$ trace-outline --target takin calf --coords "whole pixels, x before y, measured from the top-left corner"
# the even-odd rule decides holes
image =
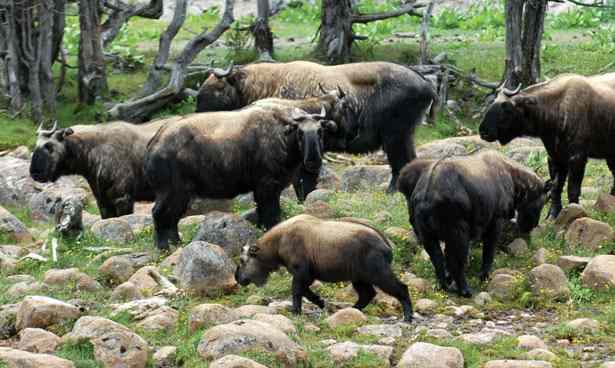
[[[487,112],[479,128],[481,138],[490,142],[497,140],[502,144],[506,144],[516,137],[526,136],[537,137],[541,139],[549,156],[549,169],[553,187],[551,193],[552,205],[548,216],[555,219],[562,208],[561,194],[568,177],[568,198],[570,203],[578,203],[581,192],[581,186],[588,158],[605,159],[611,172],[615,178],[615,97],[615,73],[587,77],[571,74],[563,75],[547,82],[536,84],[525,89],[512,91],[505,89],[501,90],[496,99]],[[615,184],[610,191],[615,196]]]
[[[324,108],[320,115],[312,115],[293,107],[266,108],[253,106],[238,111],[197,114],[161,128],[150,142],[145,161],[145,176],[156,192],[156,202],[152,212],[156,231],[156,244],[161,249],[167,249],[170,242],[179,242],[177,224],[192,196],[211,198],[232,198],[242,193],[253,192],[257,207],[258,223],[269,229],[278,222],[280,213],[280,194],[290,183],[301,165],[310,168],[319,168],[322,161],[323,141],[328,133],[337,129],[333,121],[323,120],[325,113]]]
[[[339,132],[346,144],[330,149],[351,153],[365,153],[382,148],[386,153],[393,173],[389,191],[393,191],[400,169],[416,157],[413,138],[415,129],[438,97],[432,85],[419,73],[405,66],[386,62],[368,62],[329,66],[303,61],[285,63],[258,63],[240,67],[231,67],[224,71],[215,70],[201,86],[197,98],[196,112],[236,110],[264,98],[275,97],[289,99],[301,99],[307,96],[319,96],[323,87],[329,90],[341,87],[347,95],[349,109],[340,123]],[[306,168],[301,173],[303,186],[302,191],[307,194],[314,189],[319,173]]]
[[[429,255],[441,289],[448,290],[451,279],[455,281],[459,295],[468,297],[472,294],[464,275],[464,268],[469,252],[470,240],[482,240],[483,246],[482,267],[480,273],[481,280],[487,280],[492,266],[496,243],[501,234],[503,221],[513,218],[516,210],[519,230],[523,233],[528,233],[538,224],[549,187],[535,173],[494,151],[487,151],[465,157],[436,160],[417,159],[409,164],[403,169],[398,182],[398,188],[407,200],[410,221],[417,236]],[[445,242],[445,256],[440,247],[440,241]]]
[[[316,280],[331,282],[350,281],[359,297],[354,307],[360,310],[367,306],[376,294],[375,286],[399,300],[402,306],[405,322],[411,322],[413,313],[407,286],[397,279],[391,268],[392,257],[392,248],[386,237],[377,230],[363,223],[347,221],[326,221],[307,215],[298,215],[277,225],[257,241],[256,245],[245,245],[240,258],[240,264],[235,273],[236,281],[241,285],[245,286],[251,283],[261,286],[265,284],[270,273],[284,266],[292,276],[293,313],[301,314],[303,296],[321,308],[325,305],[323,299],[308,288]]]
[[[91,126],[80,125],[58,130],[56,123],[51,130],[43,130],[39,127],[37,140],[30,166],[30,175],[36,182],[52,182],[65,175],[81,175],[88,181],[103,219],[132,214],[135,201],[154,201],[154,193],[144,179],[143,164],[147,144],[161,126],[179,119],[177,116],[137,126],[126,122],[115,122]]]

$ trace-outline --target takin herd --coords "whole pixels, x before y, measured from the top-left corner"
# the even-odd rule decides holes
[[[407,287],[392,272],[392,248],[386,237],[377,229],[356,219],[323,220],[303,214],[280,223],[280,193],[292,183],[300,201],[317,186],[324,152],[366,153],[383,148],[393,173],[388,192],[399,190],[406,199],[411,226],[429,255],[440,287],[468,298],[472,293],[464,275],[471,240],[483,241],[481,280],[489,278],[496,246],[506,222],[513,221],[521,233],[528,233],[538,225],[543,207],[550,198],[549,217],[556,217],[562,209],[561,195],[567,177],[569,202],[578,202],[585,166],[589,158],[606,159],[610,172],[615,173],[615,73],[588,77],[569,74],[516,91],[501,87],[478,129],[483,140],[505,144],[520,136],[540,137],[547,151],[550,179],[544,183],[533,171],[493,151],[436,160],[416,159],[413,134],[426,114],[433,116],[438,97],[430,82],[412,68],[391,63],[375,62],[328,66],[304,61],[285,63],[263,63],[212,71],[199,90],[195,114],[158,120],[139,126],[124,122],[59,129],[40,130],[30,166],[31,177],[38,182],[52,182],[64,175],[81,175],[89,182],[103,219],[132,213],[135,201],[156,201],[152,210],[156,246],[162,251],[179,242],[178,224],[192,197],[229,198],[252,191],[254,197],[258,224],[268,230],[256,243],[244,246],[235,276],[239,285],[264,285],[270,273],[284,266],[292,276],[293,312],[300,313],[303,296],[322,308],[325,301],[308,287],[316,280],[327,282],[350,281],[359,297],[354,307],[362,309],[375,297],[377,287],[401,301],[405,321],[412,321],[412,307]]]

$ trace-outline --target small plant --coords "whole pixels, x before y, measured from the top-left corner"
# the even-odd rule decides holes
[[[592,28],[597,26],[600,24],[601,20],[600,14],[594,9],[580,8],[575,8],[575,9],[563,12],[553,17],[552,23],[552,27],[556,29],[586,28]]]
[[[461,23],[465,20],[464,16],[456,10],[451,8],[444,8],[438,16],[434,17],[433,25],[435,28],[446,29],[457,29],[461,27]]]
[[[224,34],[224,44],[229,50],[225,58],[227,62],[241,58],[240,54],[247,50],[252,40],[252,33],[249,31],[250,25],[254,23],[254,17],[243,17],[232,24],[230,29]]]
[[[571,300],[576,304],[587,304],[592,302],[595,298],[595,294],[592,289],[583,287],[580,278],[578,274],[569,277],[569,286],[571,293]]]
[[[104,366],[100,363],[96,362],[94,354],[94,346],[88,341],[84,341],[65,343],[56,354],[60,357],[72,361],[75,365],[76,368],[100,368]]]

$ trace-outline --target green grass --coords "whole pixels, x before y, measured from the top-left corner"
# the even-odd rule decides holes
[[[92,344],[86,341],[75,343],[66,343],[62,345],[57,353],[59,357],[70,360],[75,364],[75,368],[101,368],[103,367],[102,363],[97,363],[94,358],[94,348]]]

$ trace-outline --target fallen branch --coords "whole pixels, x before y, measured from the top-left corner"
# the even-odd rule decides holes
[[[427,6],[424,4],[408,4],[403,6],[396,10],[388,12],[369,14],[357,14],[352,16],[352,23],[363,23],[363,24],[371,22],[383,20],[391,18],[398,17],[405,14],[413,16],[421,17],[424,15],[415,11],[420,8]]]
[[[112,4],[109,0],[103,0],[102,2],[103,6],[112,10],[107,19],[102,25],[101,37],[104,47],[108,46],[117,36],[123,25],[128,22],[128,20],[134,16],[137,16],[150,19],[158,19],[162,16],[163,10],[163,0],[151,0],[147,3],[126,4],[119,0],[116,0],[116,4]]]

